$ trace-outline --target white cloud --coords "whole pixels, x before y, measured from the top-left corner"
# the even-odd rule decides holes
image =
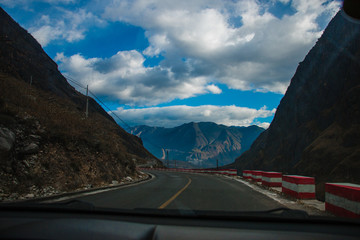
[[[184,75],[185,76],[178,76],[173,72],[171,68],[158,66],[156,67],[145,67],[144,64],[145,59],[142,54],[135,50],[130,51],[120,51],[112,57],[106,59],[98,58],[93,58],[85,59],[82,55],[78,54],[68,57],[62,53],[58,53],[55,59],[59,64],[59,68],[66,74],[70,76],[84,86],[88,85],[91,91],[100,96],[104,96],[122,104],[146,106],[155,105],[164,102],[168,102],[175,99],[183,99],[195,96],[201,94],[210,93],[217,94],[221,93],[221,89],[214,84],[209,84],[210,80],[205,77]]]
[[[76,0],[0,0],[0,3],[4,5],[5,6],[10,7],[12,8],[17,6],[21,7],[25,9],[30,9],[28,8],[32,5],[31,4],[40,2],[45,3],[47,3],[53,5],[65,5],[76,2]]]
[[[192,75],[210,76],[220,82],[226,84],[231,88],[245,90],[254,89],[260,91],[270,91],[284,93],[298,64],[314,44],[322,32],[317,22],[317,18],[324,15],[329,20],[340,7],[340,1],[315,0],[293,0],[291,4],[296,13],[292,15],[285,15],[280,19],[269,13],[269,7],[276,2],[272,1],[261,7],[258,1],[253,0],[231,1],[205,1],[199,0],[171,1],[161,0],[157,1],[123,0],[121,1],[114,1],[105,8],[104,17],[114,21],[123,21],[140,26],[145,29],[150,45],[143,54],[151,56],[161,54],[166,57],[163,64],[168,66],[185,58],[191,67],[187,69],[178,69]],[[241,18],[241,22],[236,24],[232,19]],[[282,0],[283,4],[290,2]]]
[[[62,31],[59,29],[54,28],[48,25],[44,25],[37,29],[32,31],[32,33],[31,33],[38,42],[44,47],[51,41],[57,39],[62,35]]]
[[[164,59],[157,68],[143,68],[143,78],[147,79],[146,87],[154,86],[151,82],[158,73],[163,85],[182,86],[180,90],[167,88],[176,92],[172,96],[158,101],[167,101],[174,98],[185,98],[208,92],[216,93],[220,90],[213,87],[209,83],[222,83],[233,89],[277,92],[284,93],[298,64],[314,44],[323,31],[318,24],[319,16],[328,20],[336,13],[340,5],[340,1],[316,0],[279,0],[285,4],[290,4],[295,13],[291,15],[285,15],[280,19],[270,13],[270,8],[277,2],[273,0],[266,3],[255,0],[226,1],[220,0],[185,0],[181,1],[163,0],[135,0],[91,1],[86,4],[81,4],[71,0],[41,0],[55,5],[49,14],[43,14],[39,20],[34,22],[29,30],[44,47],[53,40],[64,40],[68,42],[78,41],[85,38],[89,27],[103,25],[108,21],[119,21],[142,27],[150,44],[142,53],[145,57],[162,55]],[[34,1],[17,0],[13,1],[1,0],[4,4],[23,5],[31,5]],[[147,101],[144,97],[129,99],[132,103]],[[68,4],[80,4],[75,9],[64,8]],[[131,88],[135,86],[127,86],[124,91],[133,96]],[[107,74],[102,81],[116,81]],[[127,79],[123,81],[130,84],[135,81]],[[183,91],[188,88],[192,89],[188,94]],[[134,66],[137,72],[140,66]],[[148,100],[153,103],[153,98]]]
[[[177,99],[184,99],[207,93],[220,94],[222,90],[215,84],[220,83],[225,84],[230,88],[244,90],[252,90],[264,92],[270,91],[284,93],[298,64],[313,45],[322,32],[317,22],[317,17],[327,15],[329,19],[339,7],[337,2],[297,0],[290,2],[296,11],[294,15],[285,15],[280,19],[271,14],[267,9],[273,2],[261,7],[256,0],[236,1],[210,1],[194,0],[173,2],[164,0],[134,1],[112,1],[105,7],[103,18],[113,21],[124,21],[144,28],[150,44],[142,53],[135,51],[121,51],[107,59],[97,58],[87,59],[78,54],[73,56],[57,58],[61,70],[90,87],[97,94],[108,96],[122,104],[148,106]],[[84,31],[75,31],[78,35],[64,35],[60,28],[50,29],[44,27],[38,30],[37,35],[45,43],[53,38],[64,38],[70,41],[83,37]],[[83,11],[74,18],[74,26],[67,29],[80,29],[83,22],[95,16]],[[161,54],[165,58],[157,67],[144,67],[145,56],[156,56]],[[235,17],[241,18],[241,22],[236,25]],[[50,21],[45,16],[43,22]]]
[[[99,26],[106,24],[106,22],[94,15],[94,14],[83,9],[80,9],[76,11],[71,11],[60,8],[57,8],[57,14],[53,16],[46,15],[42,15],[35,25],[30,28],[29,30],[31,33],[43,47],[44,47],[52,41],[55,40],[64,40],[68,42],[72,42],[81,40],[85,38],[85,34],[89,27],[94,25]]]
[[[127,109],[119,108],[114,112],[124,120],[132,125],[141,125],[173,127],[193,121],[196,122],[207,121],[230,126],[247,126],[255,124],[264,127],[268,127],[268,123],[261,123],[256,119],[269,117],[274,115],[275,109],[271,110],[267,110],[266,107],[259,109],[255,109],[243,107],[231,106],[219,106],[209,105],[195,106],[177,105],[179,106],[157,107],[134,109]]]
[[[268,122],[260,122],[256,121],[255,123],[254,121],[254,125],[256,125],[265,129],[267,129],[270,125],[270,123]]]
[[[39,20],[34,22],[29,30],[44,47],[52,41],[61,40],[72,42],[84,39],[90,27],[103,25],[110,21],[119,21],[142,27],[150,44],[144,51],[123,51],[107,59],[97,58],[86,59],[80,54],[58,57],[60,69],[85,84],[89,84],[96,93],[107,95],[121,103],[132,105],[152,105],[177,99],[183,99],[206,93],[219,94],[221,90],[216,84],[225,84],[232,89],[279,92],[284,93],[298,64],[314,44],[323,31],[318,24],[318,18],[329,20],[339,8],[340,1],[316,0],[278,0],[285,4],[290,4],[295,13],[278,18],[270,13],[270,8],[275,4],[276,0],[266,2],[254,0],[227,1],[219,0],[184,0],[180,1],[164,0],[123,0],[103,1],[93,0],[86,4],[70,0],[41,0],[55,5],[50,14],[42,14]],[[153,57],[160,55],[164,58],[157,67],[144,67],[145,57]],[[35,1],[14,0],[13,5],[29,4]],[[73,4],[77,6],[75,9],[65,8],[66,4]],[[4,3],[11,4],[8,0],[0,0]]]
[[[284,4],[287,4],[291,1],[289,0],[277,0],[280,2]]]
[[[205,88],[208,89],[211,93],[215,94],[219,94],[222,93],[222,90],[217,86],[213,84],[209,85]]]

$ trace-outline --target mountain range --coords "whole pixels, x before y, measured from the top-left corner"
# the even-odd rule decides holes
[[[198,122],[200,123],[191,122],[174,128],[152,127],[143,125],[131,128],[131,133],[141,138],[146,148],[159,159],[166,160],[168,155],[168,159],[182,161],[197,167],[215,167],[218,159],[218,165],[220,166],[232,163],[236,157],[243,153],[245,150],[249,149],[252,143],[264,129],[257,126],[240,127],[220,125],[210,122]]]
[[[298,174],[315,177],[318,199],[324,199],[324,182],[343,182],[360,183],[360,33],[360,24],[347,20],[340,11],[331,21],[318,41],[299,65],[284,96],[279,105],[271,125],[255,141],[249,150],[236,159],[235,165],[239,170],[250,169],[280,171],[286,174]]]

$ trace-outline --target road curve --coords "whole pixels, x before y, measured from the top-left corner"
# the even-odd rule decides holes
[[[237,181],[219,176],[203,174],[154,171],[148,171],[155,176],[155,179],[141,184],[132,185],[122,188],[114,190],[77,198],[76,199],[92,203],[97,207],[128,209],[142,208],[169,209],[204,210],[237,211],[256,211],[267,210],[283,206],[277,202],[245,185]]]

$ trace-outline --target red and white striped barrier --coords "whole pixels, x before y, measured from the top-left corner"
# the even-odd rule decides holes
[[[261,182],[263,186],[274,187],[282,187],[282,191],[283,193],[298,199],[315,199],[315,180],[313,177],[309,177],[293,175],[284,175],[283,177],[281,172],[271,172],[248,170],[243,170],[243,178],[252,180],[256,182]],[[345,217],[360,218],[360,185],[348,183],[325,183],[325,210],[338,216]],[[166,168],[137,168],[140,170],[156,170],[160,171],[183,172],[197,173],[218,174],[233,176],[237,175],[237,169],[198,169]]]
[[[236,176],[237,174],[237,170],[235,169],[192,169],[174,168],[141,168],[140,166],[139,170],[156,170],[160,171],[179,172],[185,172],[200,173],[215,174],[219,174],[231,176]]]
[[[290,196],[300,199],[314,199],[315,197],[315,180],[313,177],[309,177],[293,175],[284,175],[282,178],[282,192]]]
[[[249,170],[243,170],[243,178],[250,180],[252,179],[252,173],[251,172],[253,171]]]
[[[262,185],[270,187],[281,187],[282,185],[282,173],[278,172],[263,172],[262,175]]]
[[[347,183],[325,183],[325,207],[326,211],[330,212],[338,216],[356,218],[360,218],[360,185]]]
[[[260,171],[253,171],[255,170],[251,171],[252,179],[253,181],[257,182],[261,182],[262,178],[262,173],[264,172]]]
[[[223,169],[222,168],[221,173],[229,176],[237,176],[237,170],[235,169]]]

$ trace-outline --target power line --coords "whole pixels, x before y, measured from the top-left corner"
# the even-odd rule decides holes
[[[64,74],[65,78],[69,81],[82,88],[86,90],[101,104],[110,112],[111,112],[112,115],[116,117],[127,127],[129,131],[131,131],[131,127],[122,119],[115,113],[103,102],[95,95],[92,91],[88,90],[88,88],[81,85],[82,84],[78,82],[69,76]]]
[[[127,127],[129,131],[131,131],[131,127],[122,119],[115,113],[104,103],[92,92],[89,89],[89,93],[100,103],[112,114],[116,117]]]
[[[102,101],[91,91],[87,89],[87,87],[82,86],[81,83],[78,82],[74,79],[67,75],[63,74],[67,80],[73,83],[79,87],[89,91],[88,92],[96,99],[96,100],[114,116],[122,122],[127,128],[130,133],[132,130],[130,126],[114,112]],[[165,149],[163,147],[156,144],[149,140],[149,139],[145,137],[142,137],[140,138],[148,142],[149,144],[161,149]]]
[[[71,77],[64,74],[62,75],[65,76],[66,80],[67,80],[84,89],[86,89],[86,87],[82,86],[80,83],[73,79]]]

